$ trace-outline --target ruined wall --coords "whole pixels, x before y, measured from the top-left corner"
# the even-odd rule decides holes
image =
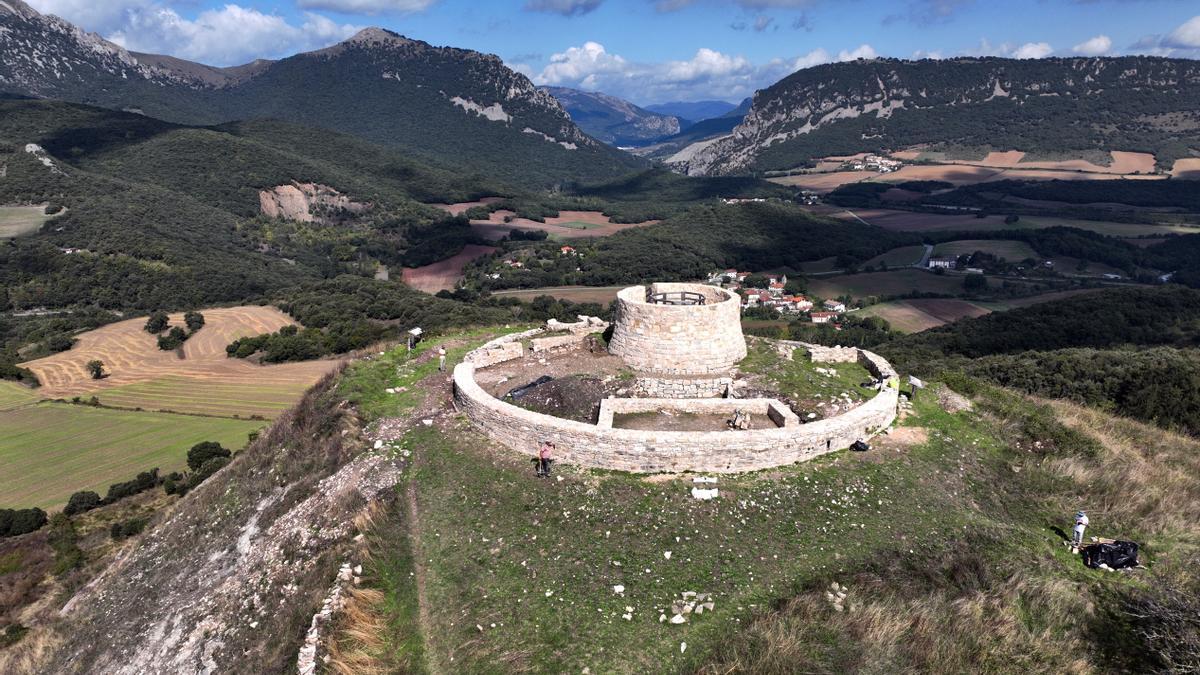
[[[582,466],[644,473],[689,471],[710,472],[734,472],[755,470],[794,463],[844,448],[889,426],[896,416],[898,391],[885,387],[874,398],[840,416],[790,427],[753,429],[746,431],[683,432],[609,429],[537,413],[508,404],[489,395],[474,381],[475,366],[470,357],[454,369],[454,398],[459,409],[488,436],[519,452],[535,456],[541,443],[548,439],[557,445],[557,459]],[[856,350],[867,368],[884,372],[894,372],[884,359],[865,350]]]
[[[664,411],[701,415],[723,415],[731,417],[738,410],[752,415],[752,428],[799,427],[801,422],[798,416],[783,403],[775,399],[663,399],[641,398],[611,398],[601,400],[597,424],[601,428],[612,428],[615,415]]]
[[[733,382],[733,377],[696,377],[637,377],[632,388],[636,395],[649,398],[701,398],[724,397]]]
[[[736,295],[715,287],[699,284],[661,283],[652,285],[654,292],[690,291],[705,294],[708,304],[683,306],[646,303],[646,287],[637,285],[618,292],[613,334],[609,343],[609,352],[620,357],[635,370],[648,373],[669,374],[702,374],[726,372],[746,356],[746,343],[741,331],[740,304]]]

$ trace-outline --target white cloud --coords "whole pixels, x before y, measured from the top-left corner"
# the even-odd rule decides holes
[[[107,37],[113,41],[133,51],[163,53],[212,65],[235,65],[263,57],[277,57],[327,46],[351,36],[359,27],[336,23],[321,15],[306,13],[302,23],[295,25],[276,15],[271,15],[232,4],[205,10],[192,19],[182,17],[172,9],[159,6],[127,12],[125,23]]]
[[[54,14],[91,32],[107,33],[120,27],[124,22],[128,12],[141,10],[153,6],[153,0],[27,0],[27,4],[43,14]]]
[[[581,16],[594,10],[601,5],[602,0],[527,0],[524,6],[525,10],[558,14],[565,16]]]
[[[863,44],[853,50],[841,50],[838,55],[837,61],[847,61],[861,58],[866,59],[872,59],[878,56],[875,50],[868,44]]]
[[[1091,38],[1079,44],[1075,45],[1071,50],[1075,53],[1084,56],[1099,56],[1107,54],[1111,51],[1112,45],[1112,40],[1106,35],[1101,34]]]
[[[744,56],[727,54],[708,48],[700,48],[690,59],[650,63],[637,63],[607,51],[599,42],[589,42],[550,56],[550,62],[538,73],[525,64],[508,64],[513,68],[528,75],[536,84],[564,86],[602,92],[640,102],[717,98],[732,100],[742,98],[800,69],[831,62],[876,57],[876,51],[867,43],[851,50],[842,50],[835,55],[820,48],[790,59],[774,59],[764,64],[755,64]]]
[[[974,50],[965,50],[962,54],[973,56],[995,56],[1007,58],[1026,59],[1032,59],[1043,58],[1053,53],[1052,46],[1044,42],[1035,43],[1031,42],[1020,45],[1005,42],[995,46],[986,39],[982,39],[978,48]]]
[[[1012,56],[1017,59],[1038,59],[1046,57],[1053,53],[1053,49],[1047,42],[1040,42],[1038,43],[1027,43],[1020,46],[1013,52]]]
[[[1163,38],[1161,46],[1168,48],[1179,49],[1200,49],[1200,16],[1196,16],[1181,25]]]
[[[315,9],[332,11],[349,14],[364,14],[371,15],[392,13],[403,14],[423,11],[436,4],[439,0],[298,0],[297,6],[303,9]]]

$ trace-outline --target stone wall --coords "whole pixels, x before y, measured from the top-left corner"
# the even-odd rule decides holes
[[[685,432],[608,429],[525,410],[490,396],[475,382],[474,352],[454,369],[454,396],[457,407],[485,434],[512,449],[533,456],[545,439],[556,443],[558,460],[582,466],[645,473],[691,471],[708,472],[740,472],[790,464],[849,447],[856,440],[867,438],[890,425],[897,415],[898,391],[885,387],[874,398],[840,416],[789,427],[753,429],[746,431]],[[894,372],[883,358],[861,349],[855,351],[866,367],[883,373]]]
[[[612,428],[615,415],[667,411],[687,414],[706,415],[723,415],[732,418],[735,411],[740,410],[752,415],[752,426],[765,428],[798,427],[801,423],[799,417],[780,401],[773,399],[664,399],[639,398],[610,398],[601,400],[597,424],[597,428]]]
[[[643,286],[630,287],[618,292],[613,334],[609,343],[609,351],[638,371],[657,374],[702,374],[726,372],[747,355],[740,322],[740,304],[737,295],[716,287],[699,284],[661,283],[651,286],[654,293],[686,291],[705,294],[707,305],[667,305],[646,303],[647,288]]]
[[[556,349],[571,348],[577,347],[582,345],[587,334],[579,334],[573,333],[571,334],[531,339],[531,351],[535,353]]]
[[[733,377],[637,377],[633,386],[633,390],[637,395],[650,398],[701,398],[724,397],[733,382]]]
[[[494,339],[475,349],[464,357],[464,361],[472,363],[477,369],[524,357],[524,349],[522,340],[543,333],[544,329],[539,328],[506,335]]]

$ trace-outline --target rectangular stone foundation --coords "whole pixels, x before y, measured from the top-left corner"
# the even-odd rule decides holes
[[[740,410],[753,416],[759,428],[799,427],[801,423],[797,415],[783,403],[774,399],[697,399],[609,398],[601,400],[597,424],[598,429],[612,429],[615,415],[654,412],[665,410],[678,413],[702,415],[724,415],[732,418],[735,412]]]

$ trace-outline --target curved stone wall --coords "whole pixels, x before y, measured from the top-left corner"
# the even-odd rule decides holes
[[[454,369],[454,399],[460,410],[489,437],[521,453],[535,456],[541,443],[548,439],[557,445],[556,459],[586,467],[646,473],[694,471],[701,472],[740,472],[790,464],[849,447],[856,440],[868,438],[891,424],[897,414],[898,390],[884,388],[874,398],[842,415],[797,426],[733,431],[698,432],[654,431],[604,428],[529,411],[493,398],[475,382],[475,360],[470,355]],[[857,350],[858,360],[876,376],[886,380],[895,373],[883,358],[864,350]],[[505,341],[502,337],[485,348],[491,351]]]
[[[747,350],[740,323],[740,301],[736,295],[723,289],[703,284],[657,283],[650,288],[654,293],[687,291],[703,294],[707,300],[705,305],[667,305],[646,303],[647,288],[643,286],[629,287],[618,293],[613,333],[608,346],[609,352],[618,356],[634,369],[641,372],[677,375],[693,375],[726,372],[746,356]]]

